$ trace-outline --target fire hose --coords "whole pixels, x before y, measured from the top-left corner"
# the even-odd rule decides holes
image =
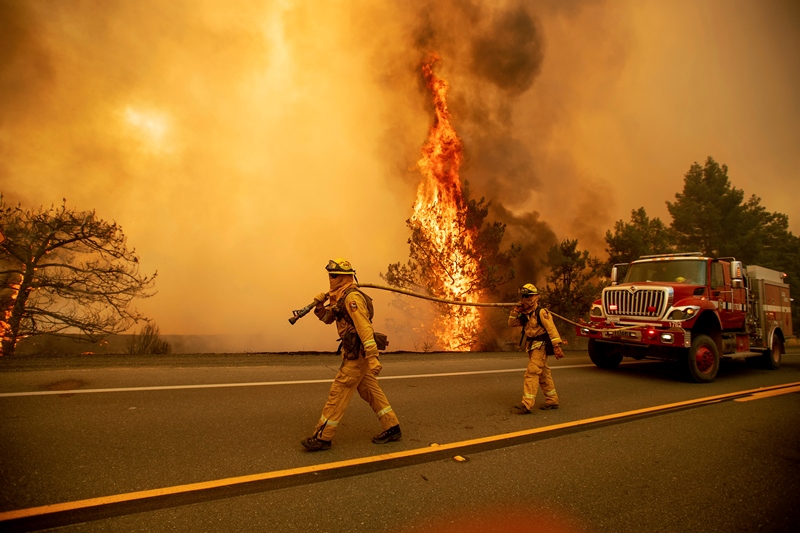
[[[371,288],[394,292],[418,298],[445,304],[452,305],[483,307],[505,307],[512,308],[521,305],[521,302],[505,303],[475,302],[462,301],[440,298],[421,294],[408,290],[404,289],[373,284],[365,283],[357,285],[360,288]],[[589,326],[588,324],[575,322],[555,313],[550,311],[552,315],[570,324],[596,332],[613,331],[617,331],[636,328],[641,326],[632,326],[609,329],[597,328]],[[301,309],[292,311],[293,316],[289,320],[290,324],[294,325],[296,321],[308,314],[317,304],[319,300],[315,300]]]

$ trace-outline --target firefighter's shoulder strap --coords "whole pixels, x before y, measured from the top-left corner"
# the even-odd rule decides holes
[[[545,328],[545,333],[537,337],[537,340],[543,340],[545,344],[546,355],[555,355],[554,347],[547,328]],[[537,319],[540,326],[544,327],[542,320],[541,314],[544,308],[540,307],[537,310]]]
[[[526,332],[525,332],[527,324],[532,316],[534,311],[533,310],[527,313],[519,312],[518,319],[522,327],[521,336],[519,343],[519,346],[523,346],[523,343],[526,337]]]
[[[341,298],[337,301],[336,308],[336,315],[343,318],[352,324],[352,319],[347,311],[345,307],[345,301],[348,295],[354,291],[360,294],[364,298],[367,308],[369,321],[371,322],[374,316],[374,308],[372,298],[356,287],[352,287],[344,291]]]

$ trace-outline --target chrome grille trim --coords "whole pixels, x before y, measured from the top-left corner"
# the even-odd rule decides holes
[[[619,316],[661,318],[672,301],[672,289],[667,287],[660,287],[656,288],[648,287],[637,288],[634,284],[633,286],[618,286],[605,288],[602,295],[603,309],[607,316]],[[616,309],[611,311],[611,305],[616,305]],[[647,311],[650,306],[655,311]]]

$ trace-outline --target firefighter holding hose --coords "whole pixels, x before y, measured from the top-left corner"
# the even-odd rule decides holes
[[[538,305],[539,295],[538,289],[530,282],[520,289],[521,303],[512,309],[508,321],[509,327],[522,326],[522,340],[529,357],[529,362],[524,376],[522,403],[513,407],[517,414],[531,414],[534,405],[538,388],[540,384],[545,397],[545,403],[540,410],[558,409],[559,401],[550,369],[547,364],[547,355],[552,354],[558,359],[565,357],[561,345],[567,342],[562,341],[549,311]]]
[[[384,430],[372,439],[373,443],[380,444],[401,440],[399,421],[380,386],[377,379],[381,369],[378,340],[382,341],[385,337],[375,333],[372,326],[373,308],[371,298],[359,290],[352,265],[345,258],[331,259],[326,267],[331,292],[318,294],[315,298],[314,314],[325,324],[335,323],[341,342],[340,349],[342,363],[331,386],[327,400],[313,435],[302,440],[301,445],[309,451],[329,450],[333,438],[350,400],[356,391],[373,408]]]

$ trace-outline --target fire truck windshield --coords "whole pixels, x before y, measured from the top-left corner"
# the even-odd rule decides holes
[[[649,262],[635,263],[630,266],[624,280],[625,283],[657,282],[682,283],[697,285],[706,285],[707,263],[703,260],[688,260],[653,261]]]

